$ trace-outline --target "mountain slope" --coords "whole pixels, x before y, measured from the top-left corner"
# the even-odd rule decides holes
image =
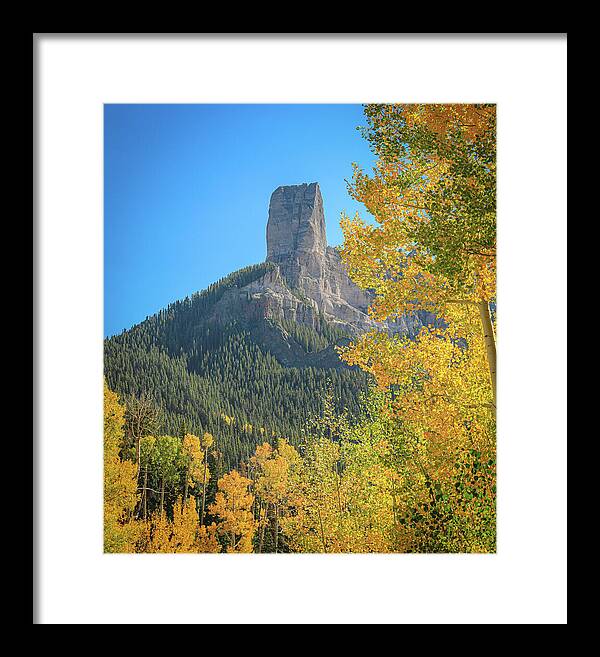
[[[358,411],[358,395],[366,389],[367,377],[359,371],[346,368],[339,360],[331,344],[344,342],[342,333],[325,322],[316,328],[284,321],[281,325],[267,318],[245,316],[242,308],[237,320],[225,321],[215,317],[215,309],[234,280],[245,282],[254,275],[259,276],[269,267],[263,264],[237,272],[202,293],[172,305],[133,328],[105,341],[105,371],[109,385],[123,396],[149,394],[164,415],[163,432],[179,433],[184,425],[190,431],[197,433],[207,430],[219,438],[218,447],[223,454],[225,467],[233,467],[252,453],[256,444],[277,436],[286,436],[296,443],[300,438],[300,430],[306,418],[319,414],[322,400],[330,390],[339,409],[346,408],[352,413]]]
[[[346,274],[337,251],[326,245],[323,203],[317,183],[277,188],[271,198],[267,228],[267,262],[236,271],[203,291],[175,303],[127,331],[105,341],[105,371],[109,386],[124,396],[148,394],[164,413],[163,431],[169,433],[209,431],[215,435],[227,469],[248,458],[256,444],[282,435],[298,443],[306,420],[320,413],[322,400],[331,393],[337,409],[357,413],[360,395],[368,385],[367,375],[340,362],[335,348],[364,331],[374,328],[413,335],[428,318],[419,315],[383,325],[375,323],[367,314],[371,296],[354,285]]]

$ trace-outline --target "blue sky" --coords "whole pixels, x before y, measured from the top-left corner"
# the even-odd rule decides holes
[[[361,105],[104,105],[104,195],[105,335],[112,335],[139,322],[171,302],[202,289],[236,269],[265,260],[266,251],[265,234],[270,194],[280,185],[319,181],[324,201],[329,245],[341,244],[340,212],[365,214],[364,208],[348,196],[344,179],[350,179],[353,160],[368,169],[375,162],[366,142],[355,128],[365,123]]]

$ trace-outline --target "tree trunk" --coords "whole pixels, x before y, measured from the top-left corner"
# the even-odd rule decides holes
[[[236,544],[235,537],[235,533],[233,529],[232,529],[231,533],[231,537],[232,551],[235,551],[235,542]],[[232,514],[235,519],[236,506],[235,505],[235,496],[232,496]]]
[[[278,522],[278,505],[274,503],[275,525],[274,547],[276,554],[278,551],[278,535],[279,531]]]
[[[479,301],[478,305],[484,341],[492,388],[494,409],[496,407],[496,348],[494,332],[488,301]]]
[[[339,471],[339,463],[336,463],[336,483],[338,503],[338,507],[340,518],[343,516],[343,512],[341,498],[340,484],[341,482],[341,475]]]
[[[148,490],[147,492],[148,478],[148,464],[147,462],[145,466],[144,483],[144,520],[146,523],[147,519],[147,498]]]
[[[164,480],[164,476],[163,475],[161,482],[161,487],[160,508],[160,513],[162,517],[164,506],[165,486]]]
[[[183,497],[183,507],[184,509],[187,501],[188,491],[188,484],[189,476],[190,464],[188,464],[185,474],[184,492]]]
[[[207,449],[205,449],[204,454],[204,468],[203,483],[202,504],[200,521],[200,525],[203,525],[205,509],[206,486],[207,466]]]
[[[263,521],[263,506],[262,501],[259,506],[259,521],[261,529],[260,533],[259,548],[257,552],[262,553],[264,538],[265,531],[266,517]]]
[[[327,553],[327,550],[325,538],[323,524],[320,510],[317,506],[317,511],[320,523],[321,534],[321,538],[323,546],[323,549],[324,553]]]
[[[136,464],[137,466],[136,481],[139,481],[140,470],[141,452],[141,439],[138,437],[135,438],[136,442]]]

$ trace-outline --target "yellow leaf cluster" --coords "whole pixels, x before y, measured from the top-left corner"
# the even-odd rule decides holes
[[[218,532],[228,543],[227,552],[252,552],[252,540],[255,532],[256,526],[252,511],[254,496],[249,492],[250,480],[240,475],[236,469],[221,477],[218,481],[218,487],[214,502],[209,508],[210,513],[219,518],[218,526]]]

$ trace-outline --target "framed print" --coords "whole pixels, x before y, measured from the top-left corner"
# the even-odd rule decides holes
[[[566,35],[310,35],[293,39],[278,35],[57,35],[34,34],[38,271],[37,456],[34,623],[566,623],[566,254]],[[553,330],[541,330],[532,311],[553,307]],[[151,609],[129,604],[140,597],[174,601]]]

